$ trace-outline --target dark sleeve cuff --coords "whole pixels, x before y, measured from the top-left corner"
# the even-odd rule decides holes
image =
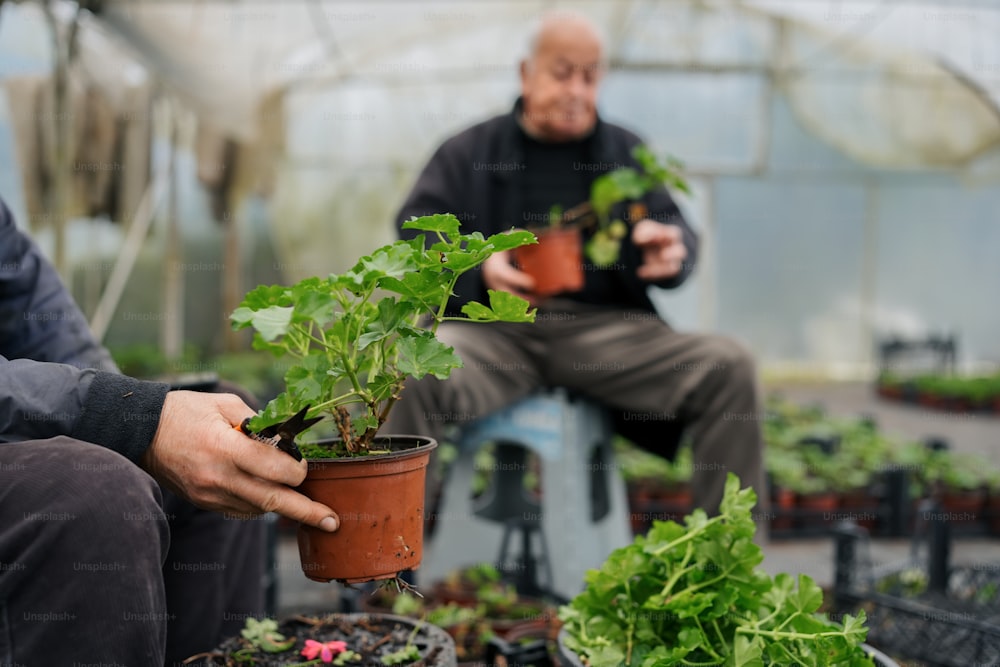
[[[137,463],[150,444],[156,432],[169,384],[138,380],[127,376],[105,372],[97,372],[87,394],[81,416],[74,428],[73,437],[109,448]]]

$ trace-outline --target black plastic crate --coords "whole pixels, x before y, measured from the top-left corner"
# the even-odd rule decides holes
[[[987,563],[954,567],[949,565],[951,544],[949,527],[946,521],[933,520],[926,523],[915,539],[911,557],[903,562],[876,567],[868,555],[868,535],[864,530],[849,524],[839,526],[836,532],[837,550],[834,602],[837,611],[855,613],[861,608],[868,617],[868,643],[898,658],[912,659],[930,667],[969,667],[973,665],[1000,665],[1000,563]]]

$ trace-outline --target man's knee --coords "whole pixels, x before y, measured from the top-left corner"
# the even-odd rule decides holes
[[[720,335],[711,335],[706,338],[706,358],[705,362],[711,370],[727,377],[730,381],[745,382],[753,382],[756,376],[756,363],[752,352],[743,344],[735,339]]]

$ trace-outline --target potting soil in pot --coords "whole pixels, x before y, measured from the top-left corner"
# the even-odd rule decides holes
[[[302,653],[309,639],[319,642],[344,641],[348,650],[360,654],[357,658],[343,662],[350,667],[385,667],[392,664],[423,666],[453,667],[457,665],[454,642],[442,629],[434,625],[394,615],[364,614],[332,614],[319,617],[294,617],[279,624],[279,632],[288,640],[296,640],[288,650],[271,653],[257,647],[243,637],[231,637],[212,653],[201,656],[201,661],[190,664],[205,666],[220,665],[236,667],[251,664],[257,667],[284,667],[309,663],[310,658]],[[406,648],[408,644],[414,646],[419,658],[398,663],[389,656]]]

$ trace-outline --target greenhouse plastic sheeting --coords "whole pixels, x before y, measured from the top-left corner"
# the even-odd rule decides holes
[[[442,138],[488,114],[507,111],[518,89],[516,66],[533,22],[545,8],[564,7],[591,15],[605,30],[612,67],[599,101],[603,116],[634,128],[658,148],[685,161],[698,196],[680,202],[705,239],[698,275],[680,290],[655,295],[663,313],[678,326],[710,328],[737,334],[766,360],[847,369],[871,361],[876,335],[948,329],[959,334],[963,357],[1000,361],[1000,315],[981,306],[1000,286],[997,263],[964,260],[1000,251],[1000,233],[991,212],[1000,209],[1000,39],[1000,1],[827,2],[822,0],[514,2],[312,2],[204,1],[150,3],[107,0],[88,26],[127,48],[204,121],[250,144],[262,134],[261,100],[280,98],[283,131],[263,161],[277,173],[267,204],[280,267],[287,280],[344,267],[361,252],[393,237],[392,217],[421,165]]]

